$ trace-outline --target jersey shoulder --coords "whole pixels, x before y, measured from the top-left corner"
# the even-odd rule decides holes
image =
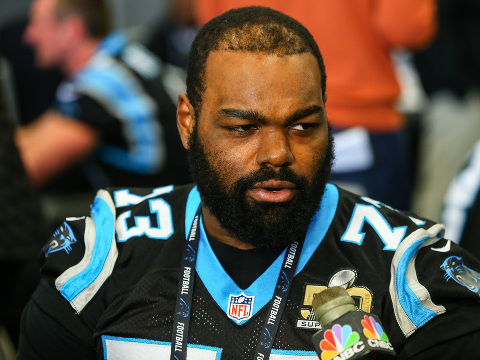
[[[413,213],[395,209],[389,205],[365,196],[361,196],[339,188],[339,200],[336,218],[335,226],[345,230],[341,239],[343,241],[356,243],[361,245],[365,237],[379,238],[385,244],[385,250],[390,250],[395,251],[401,243],[408,237],[415,233],[414,237],[429,237],[433,236],[439,238],[443,237],[444,231],[444,226],[428,219]]]
[[[422,329],[440,328],[457,317],[466,317],[468,312],[475,313],[480,311],[478,299],[480,292],[480,263],[462,248],[444,238],[444,226],[414,214],[394,209],[383,203],[339,189],[339,203],[336,216],[337,233],[341,242],[346,245],[342,247],[342,251],[356,251],[350,258],[355,259],[361,251],[373,264],[372,271],[379,268],[380,263],[390,273],[385,301],[377,309],[393,343],[399,346],[407,339],[418,338],[416,334]],[[468,322],[449,331],[457,336],[473,330],[477,325]],[[419,351],[437,342],[434,338],[424,344],[408,341],[416,346],[415,351]]]
[[[177,188],[168,186],[151,189],[146,188],[130,189],[106,189],[98,191],[89,216],[66,219],[43,248],[42,255],[42,276],[53,282],[55,287],[79,314],[120,264],[121,268],[127,266],[134,270],[131,275],[139,274],[149,265],[146,259],[152,259],[152,252],[160,252],[167,241],[184,235],[185,206],[192,186],[182,186]]]
[[[155,100],[146,84],[152,82],[160,82],[162,63],[139,44],[127,42],[118,37],[104,40],[109,43],[104,46],[100,43],[100,47],[83,68],[72,78],[62,82],[58,88],[55,101],[55,106],[58,110],[66,115],[82,119],[85,102],[91,106],[91,101],[99,105],[112,116],[124,120],[128,120],[132,117],[156,117],[158,111]]]

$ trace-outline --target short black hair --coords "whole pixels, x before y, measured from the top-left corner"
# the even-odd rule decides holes
[[[307,53],[311,53],[316,57],[321,76],[321,85],[323,97],[325,100],[326,86],[326,74],[323,59],[317,44],[309,31],[298,21],[280,12],[267,7],[253,6],[230,10],[212,19],[201,28],[192,44],[188,60],[186,85],[188,97],[197,117],[201,111],[202,97],[205,87],[205,71],[207,58],[211,52],[216,50],[243,51],[255,53],[276,54],[281,56]]]
[[[109,2],[105,0],[57,0],[55,6],[56,16],[60,19],[64,18],[69,15],[76,14],[80,16],[83,20],[90,35],[95,38],[104,38],[113,30],[113,14]]]

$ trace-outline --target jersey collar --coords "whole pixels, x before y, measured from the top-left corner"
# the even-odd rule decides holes
[[[281,253],[265,272],[261,275],[245,290],[240,289],[225,271],[216,257],[208,241],[202,222],[200,222],[200,239],[196,269],[197,273],[212,297],[222,310],[227,314],[230,295],[239,295],[243,292],[246,296],[255,296],[253,311],[253,316],[268,303],[272,298],[279,273],[286,250]],[[295,274],[299,273],[307,263],[324,238],[336,213],[339,195],[337,187],[331,184],[327,184],[320,208],[314,217],[308,229]],[[189,233],[196,211],[200,203],[200,196],[196,187],[190,191],[187,201],[185,217],[185,234]],[[236,325],[242,325],[248,320],[244,320]]]

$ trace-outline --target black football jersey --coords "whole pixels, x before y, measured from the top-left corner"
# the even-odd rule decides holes
[[[176,105],[164,87],[165,68],[159,59],[138,43],[128,41],[122,33],[114,32],[102,41],[89,61],[74,77],[62,81],[57,90],[53,106],[61,114],[78,120],[94,128],[100,136],[100,142],[95,151],[81,164],[81,168],[75,168],[61,178],[51,187],[52,191],[64,190],[97,189],[108,186],[152,186],[158,184],[166,185],[172,183],[187,184],[190,180],[186,154],[179,137],[176,122]]]
[[[43,280],[24,314],[20,353],[31,351],[39,355],[45,347],[75,357],[75,344],[81,344],[80,350],[100,359],[169,359],[178,285],[182,281],[181,262],[184,246],[200,201],[196,187],[188,186],[178,187],[169,186],[155,189],[115,189],[99,191],[89,217],[67,219],[44,249]],[[397,351],[409,355],[478,330],[480,311],[480,263],[463,249],[443,238],[444,226],[393,209],[377,201],[355,195],[328,183],[320,206],[308,229],[277,334],[269,340],[273,343],[270,359],[318,360],[310,338],[320,328],[312,307],[313,295],[329,287],[342,285],[353,298],[358,308],[379,315],[386,334]],[[196,270],[189,275],[195,279],[188,336],[188,359],[253,359],[287,249],[246,289],[240,288],[225,271],[216,257],[201,223]],[[50,326],[38,329],[42,317],[38,313],[47,316]],[[238,306],[241,297],[243,306]]]

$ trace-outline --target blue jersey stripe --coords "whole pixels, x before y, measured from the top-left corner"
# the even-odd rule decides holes
[[[424,307],[419,299],[408,283],[407,272],[408,267],[420,247],[428,238],[422,238],[414,243],[406,250],[401,258],[397,268],[396,281],[398,298],[401,305],[406,314],[417,328],[423,325],[435,316],[437,316],[435,312]]]
[[[103,52],[112,56],[119,54],[128,43],[126,36],[122,33],[118,31],[114,31],[105,38],[102,41],[97,47],[98,51]]]
[[[144,173],[154,171],[158,165],[161,132],[154,101],[145,94],[137,84],[132,75],[126,72],[111,59],[99,58],[77,76],[75,83],[80,92],[91,96],[116,114],[124,123],[124,131],[128,133],[130,142],[130,152],[118,150],[114,152],[107,148],[99,151],[98,155],[100,159],[120,168]],[[113,159],[108,157],[113,155]]]
[[[419,249],[436,243],[442,236],[444,229],[443,225],[437,224],[427,229],[418,229],[409,235],[401,242],[392,259],[392,275],[389,290],[392,301],[397,322],[404,335],[408,337],[411,334],[419,327],[423,325],[437,315],[444,313],[446,310],[444,306],[435,304],[432,300],[428,290],[425,286],[420,283],[416,273],[415,262]]]
[[[103,268],[111,248],[112,241],[114,234],[114,215],[106,201],[100,197],[96,197],[91,212],[95,225],[95,240],[89,264],[85,269],[65,282],[60,291],[63,296],[69,301],[73,300],[76,296],[96,280]]]

